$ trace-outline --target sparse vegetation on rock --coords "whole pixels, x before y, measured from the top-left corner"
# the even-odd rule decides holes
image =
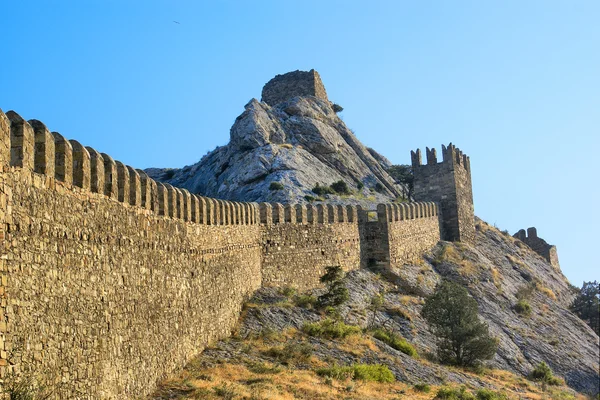
[[[531,373],[530,378],[535,381],[538,381],[544,384],[550,385],[557,386],[564,384],[562,379],[555,377],[550,367],[543,361],[537,365]]]
[[[284,189],[284,185],[279,182],[271,182],[269,186],[269,190],[280,190]]]
[[[417,353],[414,347],[403,338],[394,332],[389,330],[386,330],[382,328],[377,329],[373,330],[372,334],[375,338],[380,340],[387,344],[391,347],[399,351],[412,357],[417,357]]]
[[[319,196],[323,196],[329,194],[333,194],[335,193],[333,189],[329,186],[322,186],[318,183],[312,188],[312,192]]]
[[[341,321],[328,318],[318,322],[305,324],[302,328],[303,332],[311,336],[321,337],[331,339],[343,339],[350,335],[359,334],[361,331],[360,327],[352,325],[348,325]]]
[[[530,316],[531,314],[531,306],[528,301],[524,299],[521,299],[515,304],[514,308],[517,313],[526,316]]]
[[[331,188],[335,193],[343,195],[347,195],[351,193],[349,188],[346,182],[342,180],[340,180],[331,184]]]

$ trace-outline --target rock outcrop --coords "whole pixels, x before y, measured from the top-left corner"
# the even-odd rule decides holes
[[[313,70],[309,72],[297,71],[275,77],[263,88],[263,102],[253,99],[245,106],[245,110],[235,121],[230,131],[230,143],[205,155],[197,164],[180,169],[162,169],[152,168],[145,171],[153,178],[207,196],[237,201],[306,202],[305,196],[318,197],[312,190],[317,184],[325,186],[340,180],[345,181],[354,195],[342,199],[334,195],[330,202],[356,203],[383,202],[392,200],[404,192],[387,173],[384,167],[389,161],[364,146],[338,116],[327,96],[317,72]]]

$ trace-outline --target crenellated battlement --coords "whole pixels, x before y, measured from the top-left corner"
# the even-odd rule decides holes
[[[456,166],[462,166],[470,175],[470,158],[457,147],[451,143],[448,146],[442,145],[442,159],[441,163],[446,164],[452,168]],[[426,147],[426,165],[433,165],[438,164],[437,151],[435,148]],[[411,152],[411,162],[413,168],[417,168],[423,165],[422,160],[422,154],[420,149]]]
[[[190,193],[186,190],[157,182],[147,176],[145,172],[114,160],[108,155],[100,152],[88,146],[84,146],[76,140],[68,140],[57,132],[50,132],[42,122],[34,119],[27,121],[14,111],[8,111],[5,115],[0,109],[0,131],[2,142],[0,160],[4,168],[15,167],[34,172],[61,183],[69,187],[76,187],[82,190],[100,194],[118,201],[124,204],[149,210],[157,215],[197,223],[211,225],[238,225],[259,224],[257,203],[232,202],[218,199],[210,199]]]
[[[438,217],[438,205],[433,202],[410,202],[406,203],[379,204],[377,207],[378,220],[382,221],[393,222],[422,218],[427,218]]]
[[[100,152],[75,140],[67,140],[59,132],[50,132],[42,122],[34,119],[27,121],[12,110],[5,114],[0,110],[0,118],[4,143],[9,143],[10,153],[3,156],[0,160],[9,160],[10,167],[20,167],[48,177],[66,185],[106,196],[127,205],[146,209],[158,215],[200,224],[214,225],[277,224],[283,223],[307,224],[358,223],[359,215],[365,212],[360,206],[323,204],[312,205],[269,203],[245,203],[209,198],[193,194],[184,189],[154,181],[143,171],[114,160],[109,155]],[[376,208],[380,219],[391,222],[438,215],[438,205],[432,202],[416,202],[397,204],[381,204]],[[469,159],[457,148],[451,144],[447,147],[443,146],[444,163],[454,163],[469,168]],[[428,165],[437,164],[436,150],[426,148]],[[421,165],[421,150],[411,152],[413,166]]]
[[[549,262],[553,267],[559,270],[560,266],[556,246],[548,243],[542,238],[538,237],[537,230],[535,227],[529,227],[526,232],[523,228],[513,235],[513,237],[521,241],[530,247],[534,251]]]

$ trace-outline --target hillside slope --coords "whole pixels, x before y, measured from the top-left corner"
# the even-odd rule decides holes
[[[253,99],[245,106],[245,111],[237,117],[230,131],[230,143],[207,154],[196,164],[180,169],[152,168],[145,170],[151,178],[206,196],[238,201],[257,201],[290,203],[306,203],[305,196],[318,197],[312,190],[317,184],[325,186],[340,180],[344,180],[354,195],[345,197],[331,196],[329,201],[360,204],[387,202],[402,194],[403,189],[396,184],[383,167],[390,162],[372,150],[365,147],[334,111],[334,105],[323,95],[319,97],[301,94],[293,88],[280,94],[271,104]],[[297,71],[277,77],[295,76],[309,73]],[[273,183],[282,185],[274,189]]]
[[[542,389],[525,379],[539,362],[544,361],[572,388],[550,388],[551,398],[576,398],[575,391],[595,395],[599,392],[599,338],[591,329],[567,309],[574,295],[566,278],[521,242],[478,220],[475,246],[442,242],[419,262],[396,270],[355,270],[345,277],[351,300],[340,309],[344,323],[365,328],[374,324],[399,334],[412,345],[420,356],[410,356],[373,337],[372,331],[366,330],[341,338],[326,338],[301,331],[308,323],[325,320],[325,316],[307,305],[307,297],[295,294],[290,290],[262,288],[249,302],[232,339],[219,342],[191,362],[179,376],[164,382],[153,398],[220,398],[222,393],[235,393],[246,398],[294,398],[317,399],[352,398],[358,399],[395,398],[404,393],[411,398],[431,399],[435,395],[420,392],[413,385],[423,383],[439,386],[464,385],[472,391],[485,388],[502,392],[510,398],[539,399]],[[480,315],[489,325],[491,331],[500,341],[498,352],[487,366],[494,369],[478,375],[471,372],[439,365],[434,361],[435,341],[420,313],[424,299],[441,279],[449,279],[463,284],[479,304]],[[316,374],[319,368],[357,364],[383,364],[391,370],[398,383],[363,383],[347,378],[333,381]],[[514,311],[518,293],[528,301],[533,309],[530,316],[521,315]],[[374,314],[367,310],[370,299],[381,291],[385,293],[383,306]]]

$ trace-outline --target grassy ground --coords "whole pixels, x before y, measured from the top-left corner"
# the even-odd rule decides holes
[[[247,339],[233,338],[207,350],[208,356],[200,356],[188,364],[178,376],[164,381],[154,395],[154,399],[352,399],[434,399],[442,387],[453,387],[458,389],[457,385],[440,386],[411,384],[397,381],[389,383],[366,381],[349,376],[339,379],[319,375],[317,371],[333,366],[329,360],[321,358],[311,351],[310,337],[301,331],[290,329],[280,333],[269,332],[261,336]],[[497,399],[586,399],[586,397],[572,394],[564,387],[551,387],[544,391],[539,385],[506,371],[496,370],[486,370],[481,374],[471,374],[491,388]],[[330,340],[329,345],[350,355],[359,355],[368,350],[377,350],[378,346],[368,334],[362,332],[340,339]],[[477,389],[466,387],[467,392],[477,395]],[[219,350],[228,356],[218,358]],[[419,361],[423,363],[430,363],[426,360]],[[475,397],[485,399],[490,397]]]

